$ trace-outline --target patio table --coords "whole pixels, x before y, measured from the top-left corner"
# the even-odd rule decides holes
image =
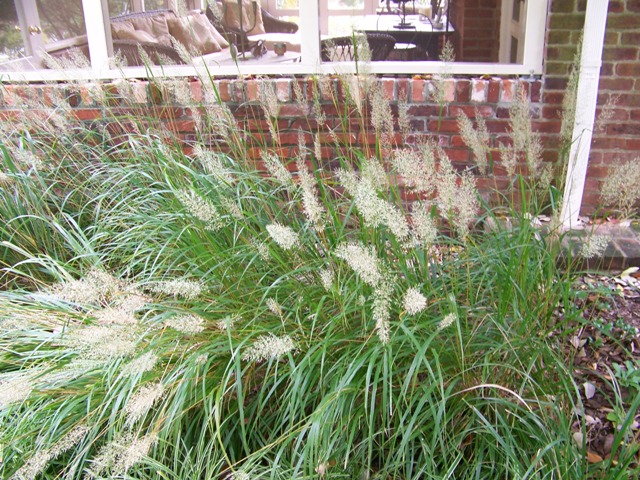
[[[443,22],[442,28],[435,28],[431,21],[418,15],[406,15],[406,21],[411,24],[411,28],[398,28],[397,26],[400,22],[400,15],[365,15],[355,22],[354,30],[362,32],[383,32],[392,35],[398,43],[407,44],[415,44],[417,48],[415,60],[437,60],[439,56],[440,48],[446,37],[455,31],[454,27],[449,21]]]

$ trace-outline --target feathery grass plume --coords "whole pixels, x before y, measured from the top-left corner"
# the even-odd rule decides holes
[[[602,188],[601,195],[604,202],[614,207],[619,213],[622,218],[627,219],[632,218],[636,211],[635,206],[640,199],[640,157],[633,160],[613,166],[606,177]]]
[[[215,93],[212,89],[203,89],[204,98],[208,105],[205,112],[207,120],[213,133],[224,142],[228,144],[228,139],[231,138],[236,131],[237,126],[234,118],[229,108],[226,104],[222,104],[218,102]]]
[[[25,463],[15,473],[9,480],[34,480],[45,470],[52,458],[50,451],[48,449],[44,449],[37,452]]]
[[[203,293],[204,289],[204,285],[198,281],[181,278],[173,279],[172,280],[160,281],[150,285],[149,288],[153,292],[175,297],[181,297],[188,300],[194,299]]]
[[[336,257],[346,261],[349,266],[356,272],[364,282],[373,287],[375,287],[382,279],[379,262],[374,246],[366,246],[356,243],[343,243],[337,247],[334,253]]]
[[[202,145],[196,144],[193,148],[194,157],[199,160],[207,174],[211,175],[218,180],[230,185],[234,184],[236,179],[232,173],[224,164],[224,154],[205,149]]]
[[[609,122],[615,114],[615,109],[621,97],[619,94],[609,94],[607,99],[601,109],[601,110],[596,119],[596,123],[594,129],[594,133],[599,134],[603,134],[606,132],[606,128]]]
[[[65,336],[61,338],[62,343],[67,345],[77,351],[82,358],[107,361],[118,358],[131,356],[135,351],[139,334],[134,325],[117,325],[113,324],[108,326],[98,325],[94,325],[78,327],[68,330]]]
[[[306,163],[303,159],[297,159],[298,176],[300,181],[300,186],[302,190],[302,200],[304,213],[311,224],[319,231],[323,230],[324,226],[324,216],[325,210],[318,198],[316,190],[316,183],[315,179],[308,170]]]
[[[414,242],[424,248],[427,248],[435,243],[438,233],[438,231],[431,213],[430,205],[426,202],[420,202],[422,201],[412,203],[411,222],[411,232]]]
[[[402,135],[405,142],[409,136],[409,135],[413,133],[409,113],[408,114],[409,106],[407,97],[407,93],[404,89],[398,93],[398,106],[397,104],[398,112],[398,127]]]
[[[560,137],[564,148],[568,149],[573,139],[573,134],[574,124],[577,102],[577,92],[579,80],[579,69],[582,41],[577,42],[578,48],[571,65],[568,77],[567,85],[565,89],[562,104]]]
[[[258,81],[258,101],[266,117],[277,118],[279,113],[280,107],[278,101],[275,82],[266,81]]]
[[[517,153],[513,147],[505,144],[501,142],[498,146],[501,162],[506,171],[508,177],[512,178],[515,176],[518,159]]]
[[[481,174],[486,175],[489,157],[490,137],[484,120],[476,107],[475,114],[476,127],[474,128],[472,121],[461,111],[458,115],[458,126],[464,142],[471,150],[475,162]]]
[[[55,284],[51,288],[50,293],[54,296],[66,302],[82,304],[107,304],[115,294],[121,291],[125,288],[125,284],[108,273],[97,269],[91,269],[83,278]]]
[[[214,232],[219,230],[224,227],[225,223],[221,217],[215,205],[208,200],[203,198],[194,191],[183,189],[175,192],[176,197],[180,202],[187,209],[188,213],[205,224],[206,229]]]
[[[34,388],[32,382],[24,376],[11,378],[6,376],[4,380],[1,376],[0,378],[0,409],[10,405],[24,401],[30,396]]]
[[[284,186],[287,187],[291,186],[293,182],[292,175],[277,155],[267,152],[262,152],[261,157],[272,178]]]
[[[137,320],[133,313],[133,312],[120,308],[107,308],[95,311],[93,314],[99,325],[109,325],[113,324],[120,325],[130,325],[137,324]]]
[[[460,175],[457,174],[450,161],[446,156],[441,158],[440,168],[437,175],[437,193],[436,202],[441,215],[452,223],[458,237],[464,240],[468,236],[470,224],[475,220],[479,205],[474,179],[467,170]]]
[[[292,81],[293,98],[296,105],[302,114],[303,116],[307,117],[310,113],[310,107],[305,94],[303,91],[299,80],[294,77]]]
[[[380,82],[372,82],[368,92],[369,103],[371,107],[371,124],[379,138],[382,147],[390,148],[394,133],[394,119],[389,101],[385,96],[384,91]]]
[[[220,198],[220,203],[223,209],[231,215],[234,219],[239,220],[244,220],[244,214],[242,210],[235,201],[237,200],[224,196]]]
[[[187,65],[194,65],[193,58],[199,56],[195,49],[190,49],[182,43],[173,37],[171,37],[171,43],[176,52],[182,61]],[[145,65],[153,65],[154,63],[145,51],[141,47],[138,49],[141,56],[142,62]],[[143,52],[145,56],[142,56]]]
[[[169,327],[175,330],[188,335],[194,335],[202,332],[205,328],[205,322],[203,318],[193,314],[188,314],[186,315],[176,315],[169,318],[165,323]]]
[[[457,317],[458,316],[454,313],[449,313],[438,323],[437,330],[442,330],[452,325],[456,321]]]
[[[387,184],[388,178],[384,169],[377,160],[369,160],[363,166],[362,178],[358,178],[355,172],[339,169],[337,173],[340,181],[347,192],[353,196],[356,207],[364,219],[366,225],[375,228],[381,225],[387,226],[392,233],[400,240],[406,239],[409,234],[409,228],[404,213],[396,206],[378,196],[378,191]]]
[[[0,189],[4,186],[9,186],[12,182],[12,177],[7,174],[7,173],[0,171]]]
[[[379,339],[382,344],[388,344],[390,337],[390,328],[389,326],[391,303],[393,292],[393,287],[389,279],[383,278],[376,286],[373,293],[372,316],[375,321],[375,329]]]
[[[192,106],[194,103],[189,84],[185,79],[180,77],[181,78],[165,79],[164,80],[166,83],[167,89],[174,98],[176,104],[187,106]]]
[[[50,462],[75,446],[85,437],[89,430],[85,425],[78,425],[70,431],[58,441],[50,449],[42,449],[37,452],[19,469],[15,473],[10,479],[13,480],[33,480],[39,476],[46,468]]]
[[[285,355],[290,352],[295,352],[297,348],[292,338],[286,335],[278,337],[272,334],[267,335],[262,335],[242,354],[242,360],[246,361],[259,363],[264,361],[273,360],[279,360]]]
[[[140,375],[145,372],[153,370],[159,359],[158,355],[154,351],[149,351],[130,361],[123,366],[121,370],[121,375],[126,377],[131,376]]]
[[[263,80],[258,82],[258,102],[264,112],[273,141],[277,141],[278,136],[277,125],[277,120],[280,108],[277,96],[276,87],[275,83],[273,82]]]
[[[143,309],[151,302],[151,299],[145,295],[140,294],[131,292],[121,296],[116,297],[113,302],[115,307],[116,308],[122,311],[130,313],[134,313]]]
[[[131,433],[120,434],[120,435],[112,441],[102,447],[97,456],[92,459],[92,467],[87,472],[85,477],[89,479],[102,477],[108,473],[113,477],[124,475],[129,469],[148,455],[151,449],[157,443],[157,434],[150,434],[140,437],[136,437]]]
[[[431,97],[440,107],[442,109],[446,102],[447,94],[446,89],[447,79],[453,77],[447,64],[455,61],[455,54],[453,46],[447,38],[438,59],[446,65],[439,74],[434,76],[431,84],[432,88],[431,93]]]
[[[250,474],[241,470],[240,470],[233,472],[230,477],[230,480],[252,480],[252,478]]]
[[[588,235],[582,244],[580,249],[578,255],[586,259],[597,257],[601,257],[606,250],[610,242],[611,238],[606,235]]]
[[[238,315],[228,315],[215,323],[215,327],[219,330],[232,330],[237,322],[241,321],[241,317]]]
[[[513,147],[517,155],[524,156],[529,173],[532,178],[541,183],[538,188],[543,191],[549,186],[546,183],[550,181],[549,166],[543,164],[542,156],[543,148],[539,133],[533,131],[530,111],[531,109],[529,100],[525,89],[519,85],[515,94],[515,100],[511,105],[509,110],[510,114],[510,118],[509,122]]]
[[[124,409],[127,416],[126,425],[131,426],[144,417],[155,405],[162,397],[165,393],[163,384],[160,382],[142,386],[128,401]]]
[[[300,240],[298,234],[290,227],[282,225],[278,223],[275,223],[265,226],[270,236],[279,246],[285,250],[290,250],[300,245]]]
[[[434,192],[436,177],[435,158],[433,150],[430,146],[424,145],[418,151],[411,149],[401,149],[394,151],[392,159],[396,172],[403,178],[407,186],[417,193],[423,194],[428,197]]]
[[[254,239],[253,238],[250,242],[258,254],[259,257],[264,261],[269,261],[271,258],[270,252],[268,246],[265,242],[260,242]]]
[[[365,101],[367,97],[368,85],[369,87],[368,79],[361,75],[343,74],[338,74],[338,85],[341,87],[344,94],[344,100],[345,105],[350,106],[352,105],[356,107],[357,114],[363,118],[365,114]]]
[[[411,315],[415,315],[421,312],[425,309],[427,305],[427,301],[425,296],[415,287],[410,287],[405,293],[403,300],[403,306],[406,312]]]
[[[66,387],[70,382],[91,372],[104,368],[104,362],[99,360],[80,358],[75,358],[61,367],[48,372],[34,380],[36,388],[43,390],[53,389],[61,387]]]
[[[332,287],[334,278],[334,274],[332,270],[330,268],[326,268],[321,270],[319,274],[320,276],[321,283],[324,288],[326,291],[330,291]]]
[[[317,161],[321,161],[322,159],[322,145],[320,141],[320,138],[318,134],[314,134],[314,154]]]
[[[275,315],[281,318],[283,317],[283,313],[282,309],[280,305],[276,300],[272,298],[268,298],[266,301],[267,308]]]

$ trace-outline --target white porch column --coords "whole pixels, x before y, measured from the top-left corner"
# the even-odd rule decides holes
[[[319,7],[318,0],[301,0],[299,3],[299,14],[300,21],[299,30],[301,37],[301,55],[303,64],[312,65],[318,65],[320,62],[320,47],[319,43],[320,39],[319,28]]]
[[[110,27],[108,15],[108,8],[105,0],[82,0],[83,9],[89,49],[90,53],[92,70],[97,73],[108,68],[109,48],[111,42]]]
[[[593,130],[594,125],[602,55],[609,0],[588,0],[586,8],[586,14],[580,63],[579,80],[577,91],[577,102],[573,132],[561,216],[562,226],[567,229],[577,225],[584,189]]]

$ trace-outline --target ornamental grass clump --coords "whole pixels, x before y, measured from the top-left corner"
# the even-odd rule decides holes
[[[586,446],[574,443],[572,426],[584,423],[578,391],[559,347],[554,311],[572,316],[570,272],[558,270],[556,244],[544,240],[523,216],[517,229],[477,229],[478,218],[494,215],[479,199],[471,172],[457,172],[442,150],[425,139],[414,149],[390,145],[392,135],[384,135],[384,144],[357,149],[348,133],[333,125],[334,171],[324,168],[319,145],[320,101],[335,102],[341,128],[350,129],[354,113],[360,126],[370,125],[365,102],[385,100],[369,93],[345,106],[332,96],[331,79],[309,82],[313,104],[306,133],[315,145],[301,148],[294,158],[283,158],[278,145],[261,144],[224,116],[225,139],[211,134],[222,120],[214,91],[204,95],[196,127],[201,138],[190,156],[156,118],[126,117],[103,131],[77,123],[53,143],[47,133],[26,135],[28,126],[3,126],[2,164],[0,246],[0,474],[1,478],[278,479],[307,478],[586,478],[598,469],[585,461]],[[617,463],[609,462],[610,471],[622,471],[630,457],[621,439]],[[40,158],[43,167],[23,161],[25,150]],[[248,160],[258,147],[265,171]],[[139,125],[118,138],[112,132],[130,123]],[[277,108],[264,103],[266,113],[275,117]],[[392,127],[385,119],[381,133]]]

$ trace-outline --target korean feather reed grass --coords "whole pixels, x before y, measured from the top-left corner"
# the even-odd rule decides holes
[[[305,478],[469,478],[585,478],[590,473],[583,446],[573,442],[571,425],[579,421],[580,398],[552,332],[558,307],[571,316],[571,272],[557,269],[557,243],[541,237],[519,205],[514,211],[517,228],[478,229],[478,218],[496,216],[478,199],[471,175],[453,170],[444,152],[427,142],[412,151],[393,144],[388,105],[378,105],[377,144],[366,152],[355,148],[347,131],[334,131],[336,171],[326,170],[317,146],[301,148],[298,158],[280,158],[275,148],[232,125],[228,108],[214,101],[200,105],[200,133],[230,129],[216,149],[197,143],[186,154],[178,141],[147,117],[118,118],[118,126],[130,126],[128,135],[115,138],[78,123],[60,143],[15,129],[3,144],[2,217],[0,253],[3,287],[0,296],[0,471],[3,478],[280,479]],[[358,114],[362,126],[371,122],[355,100],[341,107],[345,117]],[[317,138],[322,111],[311,109],[307,136]],[[266,171],[258,171],[247,155],[258,143]],[[398,185],[402,175],[406,189],[423,199],[408,206]],[[17,163],[21,152],[37,153],[43,165]],[[333,92],[318,80],[312,103]],[[383,100],[375,93],[352,96],[362,102]],[[346,130],[354,124],[342,118]]]

